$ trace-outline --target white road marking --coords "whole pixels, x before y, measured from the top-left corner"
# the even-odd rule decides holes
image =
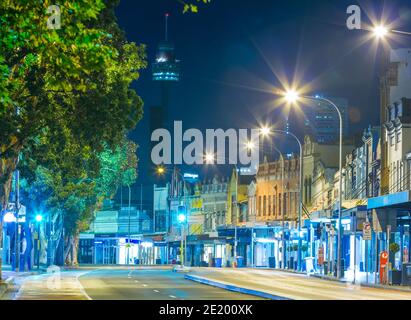
[[[134,281],[137,283],[140,281],[136,280]]]
[[[170,298],[177,299],[177,297],[172,295],[169,295]]]
[[[147,287],[147,284],[144,284],[141,286],[146,287]]]
[[[159,293],[159,290],[153,290],[154,292]]]

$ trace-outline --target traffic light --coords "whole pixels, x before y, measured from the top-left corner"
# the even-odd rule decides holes
[[[180,205],[179,207],[178,205],[178,219],[179,223],[181,223],[185,222],[186,218],[186,210],[185,206]]]

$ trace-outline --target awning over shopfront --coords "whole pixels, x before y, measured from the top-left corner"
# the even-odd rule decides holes
[[[218,228],[218,235],[219,237],[230,238],[234,238],[235,236],[235,230],[234,226],[227,226],[229,227],[222,228]],[[250,237],[251,235],[251,228],[249,228],[237,227],[237,236],[238,238],[245,237]]]
[[[383,196],[372,198],[368,200],[368,204],[367,208],[368,210],[382,208],[401,208],[405,206],[411,206],[411,191],[406,191],[392,194],[388,194]]]
[[[225,238],[221,237],[211,237],[207,234],[202,234],[200,235],[191,235],[187,236],[187,243],[190,244],[224,244],[225,242]]]

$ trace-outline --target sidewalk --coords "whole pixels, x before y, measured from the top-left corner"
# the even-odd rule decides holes
[[[324,275],[319,273],[315,273],[307,274],[306,272],[302,272],[290,269],[283,269],[261,268],[253,268],[259,270],[269,270],[282,272],[294,274],[299,274],[308,276],[329,281],[340,282],[340,283],[349,284],[357,285],[370,288],[389,289],[407,292],[411,292],[411,287],[407,286],[395,285],[382,285],[378,283],[378,273],[375,277],[375,273],[368,273],[368,282],[367,279],[367,273],[365,272],[356,271],[355,280],[356,278],[355,284],[354,283],[354,274],[352,270],[345,271],[343,278],[337,280],[334,276],[328,275]],[[377,278],[377,283],[374,282]]]
[[[23,279],[27,277],[40,274],[45,272],[47,270],[43,267],[39,267],[41,268],[38,270],[36,268],[30,271],[20,272],[15,272],[11,270],[11,266],[9,265],[3,265],[2,272],[2,279],[0,282],[0,299],[4,296],[7,291],[14,285],[16,284],[16,278]]]
[[[186,275],[186,279],[210,285],[224,287],[228,290],[240,292],[257,295],[272,299],[313,300],[411,300],[411,290],[398,290],[391,287],[386,288],[378,287],[372,287],[360,285],[354,285],[350,282],[330,281],[311,276],[305,274],[266,269],[227,269],[205,268],[192,268],[191,272]]]

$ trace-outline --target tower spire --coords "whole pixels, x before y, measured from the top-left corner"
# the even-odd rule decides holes
[[[168,41],[168,19],[170,15],[170,13],[166,13],[165,16],[165,41]]]

